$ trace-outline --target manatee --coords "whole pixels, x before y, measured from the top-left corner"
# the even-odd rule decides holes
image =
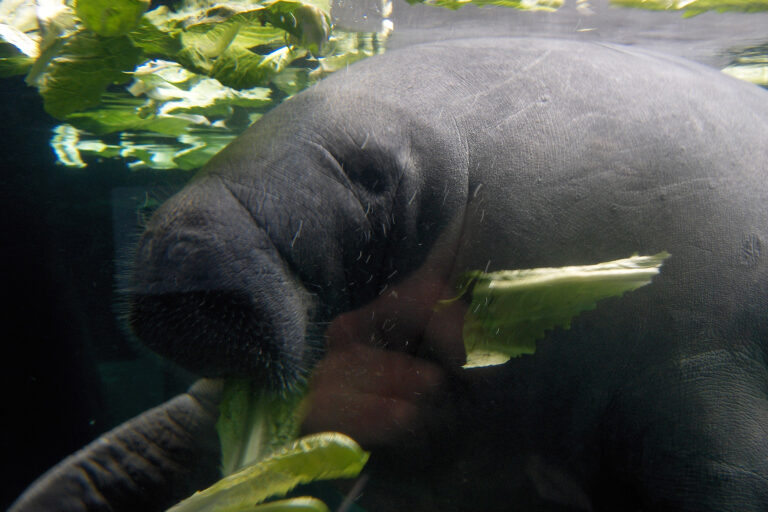
[[[386,53],[340,71],[275,108],[212,160],[192,181],[156,212],[138,246],[129,320],[135,333],[154,350],[204,377],[246,376],[272,389],[288,389],[308,379],[314,403],[304,430],[340,430],[356,437],[373,452],[362,503],[367,510],[574,510],[765,511],[768,507],[768,268],[764,247],[768,234],[768,92],[685,60],[623,46],[547,39],[479,38],[426,44]],[[539,342],[537,352],[494,367],[462,370],[461,308],[435,311],[435,301],[455,294],[455,281],[465,272],[588,264],[663,251],[672,254],[651,284],[575,317],[569,329],[553,329]],[[215,456],[215,392],[205,408],[186,396],[159,408],[186,411],[180,422],[151,411],[107,435],[111,451],[99,440],[39,479],[10,510],[17,512],[39,510],[55,496],[63,505],[56,510],[160,510],[191,491],[177,482],[197,453],[201,471]]]

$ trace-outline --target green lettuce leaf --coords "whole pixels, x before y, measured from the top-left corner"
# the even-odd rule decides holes
[[[0,40],[4,43],[0,50],[3,58],[22,56],[33,61],[37,57],[39,53],[37,40],[28,34],[9,24],[0,23]]]
[[[234,512],[244,510],[260,510],[251,507],[273,496],[282,496],[300,484],[320,480],[342,478],[350,478],[358,475],[367,461],[369,454],[364,451],[352,439],[339,433],[320,433],[298,439],[264,459],[222,479],[212,486],[191,496],[168,510],[168,512]]]
[[[323,11],[304,1],[280,1],[264,3],[259,9],[238,13],[223,21],[200,23],[187,26],[181,34],[182,48],[176,56],[177,60],[190,69],[217,79],[223,84],[238,89],[247,88],[266,83],[293,61],[306,56],[308,50],[317,54],[327,42],[330,34],[330,11]],[[265,49],[258,52],[251,51],[257,46]],[[287,39],[292,43],[286,46]]]
[[[751,82],[764,87],[768,87],[768,45],[764,44],[754,47],[746,48],[739,51],[733,58],[732,62],[721,71],[739,79]]]
[[[141,99],[106,93],[100,103],[100,107],[73,113],[65,117],[65,120],[80,130],[84,130],[93,135],[102,135],[115,132],[147,130],[161,134],[178,136],[186,132],[189,125],[194,123],[195,119],[189,117],[166,115],[150,115],[142,112],[147,102]]]
[[[146,96],[156,103],[155,113],[159,115],[188,114],[197,114],[205,116],[210,119],[231,117],[233,107],[245,107],[256,109],[272,104],[271,89],[264,87],[255,87],[244,90],[237,90],[224,86],[220,81],[190,72],[176,63],[168,61],[154,60],[140,66],[133,74],[135,82],[127,89],[134,96]]]
[[[231,512],[325,512],[330,512],[325,503],[318,499],[304,496],[295,498],[285,499],[259,505],[255,507],[248,505],[241,508],[233,509],[227,509]]]
[[[149,0],[47,0],[43,5],[35,0],[0,0],[0,76],[26,74],[26,83],[39,89],[48,113],[62,121],[51,142],[60,163],[84,168],[90,158],[124,158],[130,167],[196,169],[265,112],[330,73],[354,61],[383,51],[388,33],[360,34],[330,29],[330,0],[178,0],[172,10],[163,5],[147,11]]]
[[[611,4],[625,7],[629,7],[653,10],[684,10],[683,17],[691,17],[712,10],[719,12],[733,11],[742,12],[758,12],[768,10],[768,3],[764,0],[611,0]]]
[[[734,64],[728,66],[722,70],[725,73],[736,78],[756,84],[764,87],[768,87],[768,63],[759,64],[758,62],[754,64]]]
[[[102,95],[110,84],[130,81],[130,76],[125,73],[132,71],[139,62],[141,52],[131,44],[130,40],[125,36],[105,38],[86,30],[82,30],[63,41],[61,46],[36,81],[43,99],[46,111],[55,117],[62,118],[69,114],[99,105]]]
[[[62,124],[55,128],[51,144],[59,162],[70,167],[87,167],[84,158],[124,158],[131,169],[172,169],[193,170],[199,168],[236,137],[230,130],[217,127],[193,127],[187,132],[177,136],[162,135],[158,133],[126,131],[120,133],[118,144],[106,142],[88,132],[79,129],[69,124]],[[173,132],[174,126],[170,125],[163,128]],[[152,129],[160,129],[158,125],[151,124]]]
[[[132,30],[126,34],[131,40],[135,47],[142,49],[146,56],[174,56],[182,49],[182,45],[180,35],[180,31],[170,27],[165,30],[163,30],[150,21],[149,15],[143,17],[138,25]],[[162,10],[159,8],[152,11],[153,15]]]
[[[228,475],[246,466],[262,459],[267,455],[297,438],[303,417],[301,403],[305,393],[304,389],[279,393],[262,389],[246,379],[231,379],[226,382],[220,408],[220,416],[217,427],[222,449],[222,474]]]
[[[555,268],[542,268],[486,273],[479,271],[468,272],[460,278],[462,296],[469,292],[471,301],[465,316],[463,335],[467,356],[466,368],[501,364],[516,356],[534,353],[537,339],[544,337],[546,331],[559,327],[568,329],[572,319],[581,312],[595,308],[599,300],[620,295],[650,283],[669,253],[664,252],[651,256],[638,256],[592,265]]]
[[[85,26],[92,31],[104,37],[112,37],[126,34],[138,24],[142,16],[150,5],[150,0],[75,0],[74,10]]]
[[[410,4],[415,4],[422,3],[451,9],[455,10],[467,5],[484,6],[491,5],[515,8],[525,10],[537,10],[552,11],[562,6],[564,0],[405,0]]]
[[[17,53],[8,55],[0,46],[0,77],[7,77],[26,74],[31,68],[35,60],[33,59]]]
[[[286,31],[290,36],[290,43],[306,48],[315,55],[320,54],[330,35],[330,17],[324,13],[330,12],[330,2],[318,2],[314,5],[310,2],[302,1],[280,0],[271,4],[264,19],[274,26]]]

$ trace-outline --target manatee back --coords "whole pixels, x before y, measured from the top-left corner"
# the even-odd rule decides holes
[[[730,269],[734,293],[764,269],[760,249],[766,234],[768,187],[763,179],[768,171],[768,104],[765,91],[688,61],[621,46],[556,40],[503,38],[463,40],[427,44],[385,54],[342,70],[284,104],[253,127],[228,153],[235,163],[246,150],[251,154],[252,165],[236,167],[245,182],[266,168],[292,177],[294,197],[318,196],[337,205],[356,200],[370,222],[368,236],[379,243],[366,249],[388,253],[371,272],[389,276],[395,269],[399,280],[421,266],[438,241],[446,252],[453,247],[453,277],[468,269],[500,269],[581,264],[664,250],[674,255],[667,265],[680,274],[702,274],[714,264]],[[325,194],[316,178],[344,182],[351,196]],[[331,160],[340,167],[330,172],[323,159]],[[293,253],[300,251],[302,239],[294,240]],[[304,209],[327,207],[315,202]],[[378,290],[388,283],[375,279]]]
[[[760,509],[760,475],[767,475],[763,430],[768,329],[768,268],[763,247],[768,236],[768,92],[697,64],[628,47],[538,39],[480,39],[429,44],[394,52],[358,64],[331,77],[277,110],[270,123],[298,120],[342,165],[372,223],[371,232],[381,256],[374,286],[350,305],[357,308],[407,277],[436,272],[449,283],[464,271],[586,264],[661,251],[673,254],[652,284],[577,317],[569,330],[555,330],[539,343],[537,355],[514,360],[502,368],[478,371],[470,387],[474,402],[496,405],[466,409],[466,422],[475,429],[466,454],[488,453],[504,482],[493,491],[511,497],[530,484],[530,460],[544,460],[618,500],[637,499],[651,507],[698,500],[714,510],[728,507],[734,495]],[[728,492],[714,492],[706,482],[719,478]],[[388,186],[377,190],[381,174],[384,168]],[[729,393],[740,396],[731,406]]]

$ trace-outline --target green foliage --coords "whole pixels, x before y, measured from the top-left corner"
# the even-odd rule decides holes
[[[683,17],[691,17],[712,10],[719,12],[731,11],[746,12],[758,12],[768,10],[768,1],[764,0],[610,0],[615,5],[626,7],[640,8],[654,10],[684,10]]]
[[[32,58],[14,53],[9,55],[5,50],[4,45],[0,45],[0,77],[8,77],[23,74],[30,69],[35,60]]]
[[[307,496],[275,501],[255,506],[255,507],[249,505],[239,508],[235,508],[227,509],[231,512],[247,511],[250,512],[330,512],[325,503],[315,498]]]
[[[119,1],[109,0],[75,0],[74,9],[76,14],[82,21],[86,28],[101,36],[112,37],[123,35],[137,26],[142,16],[150,5],[150,0],[123,0]]]
[[[61,119],[74,112],[98,106],[101,102],[101,96],[111,84],[128,82],[131,78],[126,73],[133,70],[139,61],[141,52],[131,44],[130,40],[125,36],[105,38],[87,30],[80,30],[64,40],[61,46],[47,63],[45,71],[34,81],[43,97],[46,111],[55,117]]]
[[[466,367],[485,366],[501,364],[516,356],[534,353],[537,340],[556,327],[569,328],[572,319],[581,312],[595,308],[599,300],[620,295],[650,283],[669,253],[663,252],[652,256],[638,256],[594,265],[492,272],[475,271],[464,274],[460,280],[460,295],[449,303],[469,293],[470,301],[463,326],[463,336],[467,357]]]
[[[171,508],[168,512],[236,512],[250,510],[265,512],[282,511],[320,511],[327,510],[322,503],[311,498],[298,498],[265,504],[263,508],[254,506],[269,498],[283,496],[298,485],[318,480],[356,477],[367,461],[369,455],[351,439],[339,433],[312,434],[294,441],[263,459],[241,470],[222,479],[210,487],[193,495]]]
[[[217,427],[222,449],[222,474],[228,475],[248,465],[261,460],[265,456],[297,438],[302,417],[300,403],[305,394],[303,390],[280,393],[273,393],[257,387],[251,382],[245,379],[231,379],[226,383],[220,407],[220,416]]]
[[[330,73],[363,58],[382,52],[392,24],[377,33],[359,34],[333,30],[330,24],[330,0],[182,0],[173,11],[163,6],[147,11],[150,1],[144,0],[0,0],[0,77],[25,74],[27,83],[39,89],[47,112],[69,125],[57,131],[56,152],[64,164],[83,166],[88,156],[127,158],[130,167],[175,168],[196,169],[243,130],[256,117]],[[747,12],[768,9],[766,0],[611,0],[617,5],[657,9],[683,9],[687,17],[709,10],[735,10]],[[478,6],[494,5],[530,10],[555,10],[564,0],[406,0],[453,9],[472,4]],[[732,74],[760,83],[765,82],[765,65],[747,64],[728,71]],[[115,131],[121,134],[118,142],[100,138]],[[155,81],[147,73],[162,69]],[[183,79],[169,79],[176,74],[183,74]],[[154,141],[144,136],[157,135]]]
[[[754,83],[763,87],[768,87],[768,45],[763,45],[755,47],[748,48],[741,51],[734,59],[732,63],[722,70],[723,72],[740,79]]]
[[[482,7],[490,5],[508,7],[526,10],[537,10],[552,11],[562,6],[565,0],[405,0],[410,4],[417,4],[421,3],[431,5],[448,8],[454,10],[458,9],[467,5],[473,5]]]
[[[297,439],[303,415],[304,388],[280,392],[270,392],[245,379],[230,379],[225,383],[217,426],[222,452],[222,472],[225,477],[209,488],[195,494],[171,508],[168,512],[237,512],[241,511],[276,512],[327,512],[328,508],[322,501],[312,497],[299,497],[263,503],[266,499],[282,497],[298,485],[326,479],[350,478],[357,476],[367,461],[368,455],[351,439],[339,433],[331,432],[316,434]]]
[[[182,43],[180,35],[177,31],[163,31],[150,20],[151,14],[149,13],[127,34],[134,46],[141,49],[146,56],[177,55],[182,49]]]
[[[147,12],[148,0],[47,0],[43,9],[35,0],[0,0],[0,76],[27,74],[27,83],[39,89],[47,111],[70,126],[56,131],[55,149],[64,164],[84,166],[83,155],[116,156],[129,159],[129,166],[161,168],[197,168],[261,114],[338,67],[339,61],[347,63],[382,50],[381,44],[375,47],[361,43],[357,34],[330,31],[330,0],[232,0],[214,3],[208,0],[184,0],[174,11],[162,6]],[[121,140],[106,142],[99,137],[118,131]],[[134,143],[144,134],[154,134],[157,139]]]
[[[291,43],[304,48],[315,54],[321,53],[323,47],[329,36],[330,30],[329,20],[325,17],[318,14],[324,11],[330,12],[330,2],[320,8],[318,6],[295,1],[283,1],[275,3],[265,14],[265,21],[289,34]]]
[[[768,1],[764,0],[611,0],[612,4],[620,6],[656,10],[684,10],[684,17],[690,17],[711,10],[719,12],[731,11],[746,12],[758,12],[768,10]],[[443,7],[455,10],[468,5],[483,6],[492,5],[509,7],[528,10],[555,10],[564,4],[564,0],[405,0],[410,4],[423,4]]]

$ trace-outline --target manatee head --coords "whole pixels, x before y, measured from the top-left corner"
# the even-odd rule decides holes
[[[282,259],[266,232],[220,178],[210,177],[195,180],[165,203],[155,212],[138,244],[129,296],[128,322],[132,330],[149,348],[198,374],[209,377],[246,376],[273,389],[286,389],[301,381],[316,352],[307,338],[309,299]]]

